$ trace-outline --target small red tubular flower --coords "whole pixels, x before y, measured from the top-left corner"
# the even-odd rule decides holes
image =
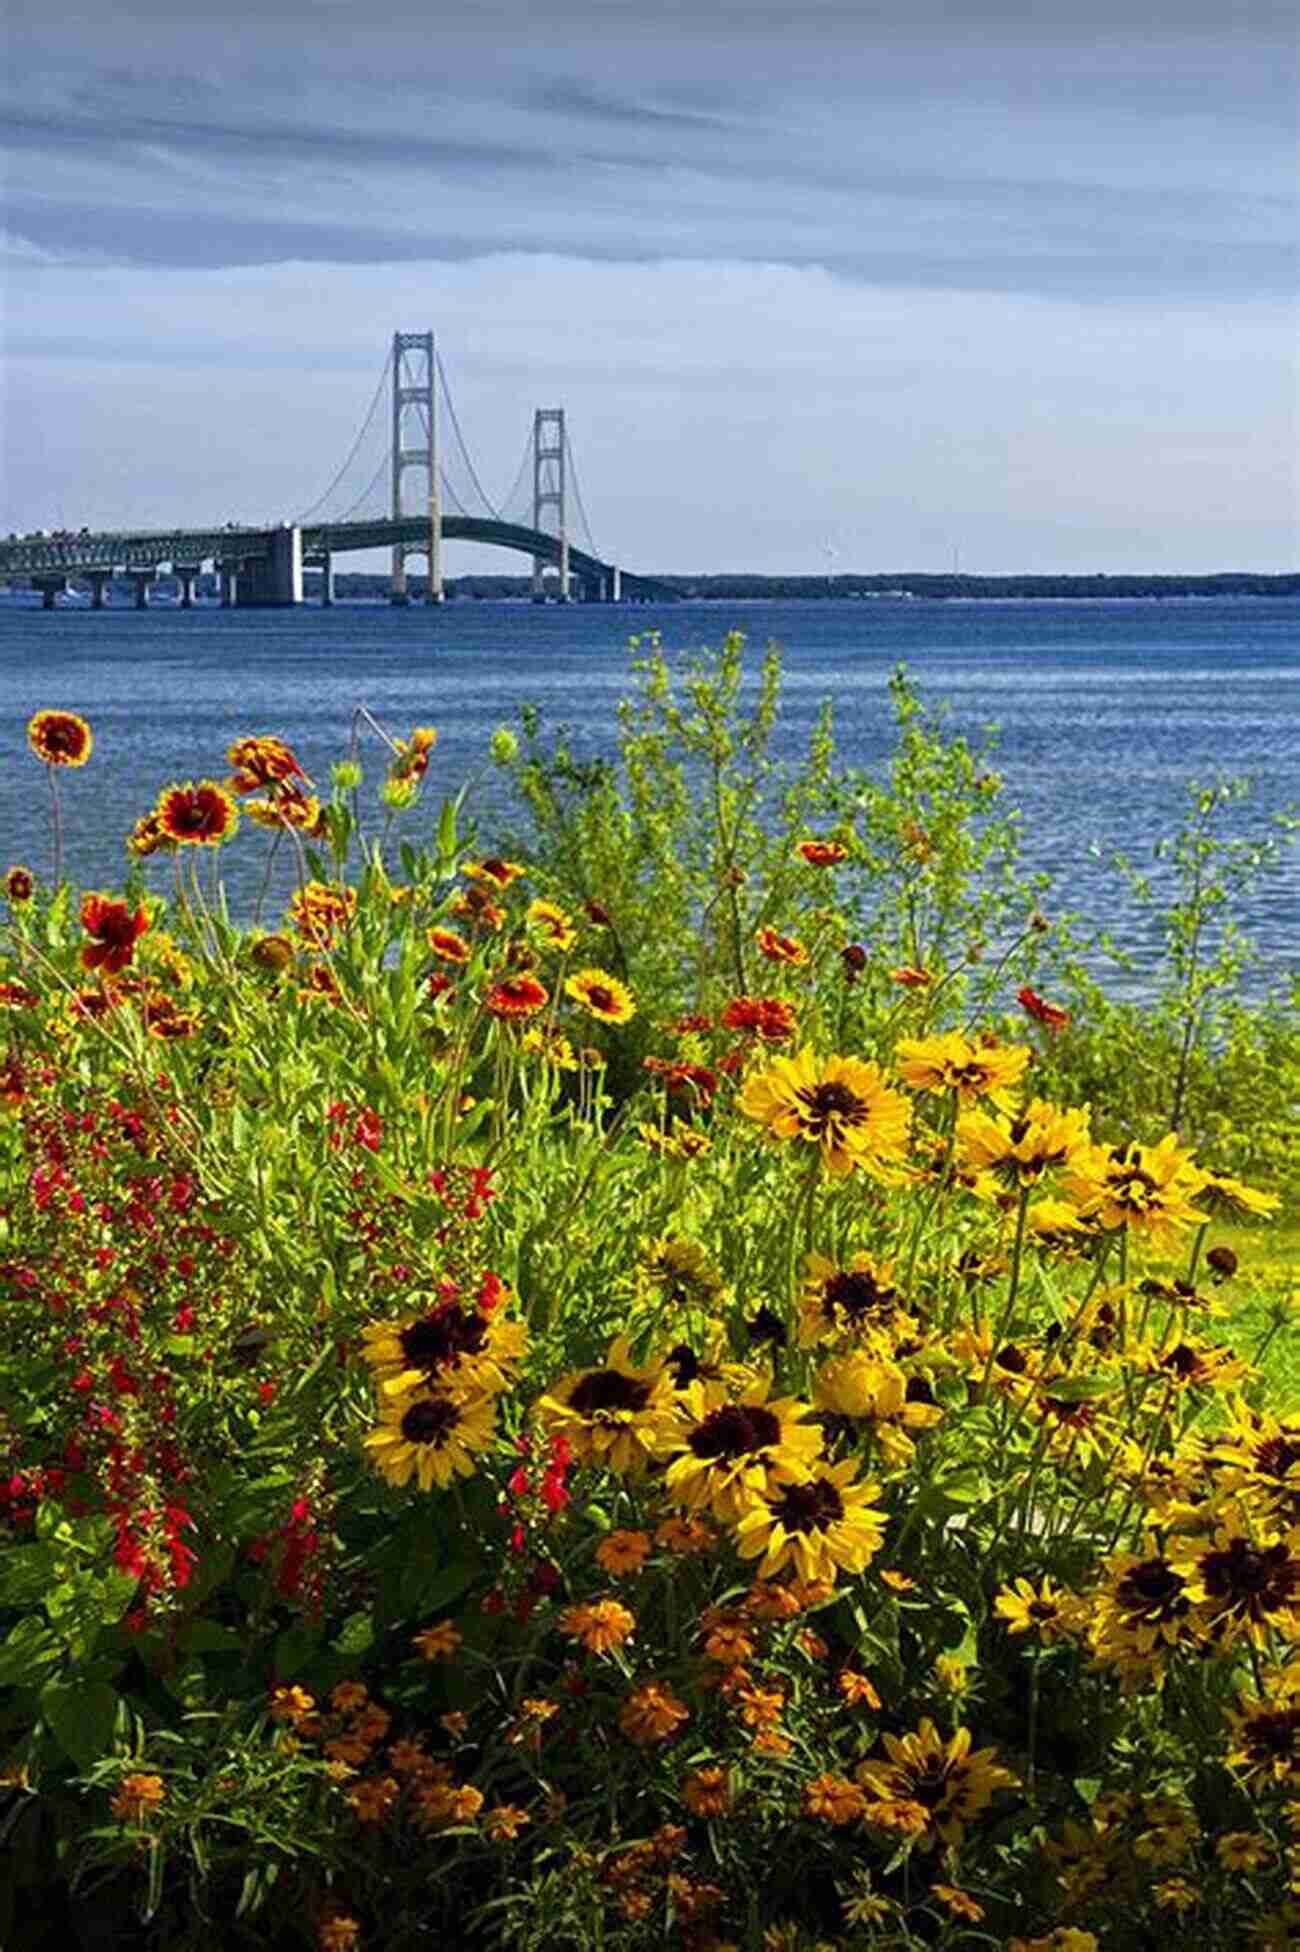
[[[82,925],[92,940],[82,948],[81,963],[88,970],[100,969],[104,974],[116,974],[133,961],[135,944],[151,925],[147,910],[142,906],[133,913],[127,903],[104,894],[90,893],[83,898],[81,913]]]

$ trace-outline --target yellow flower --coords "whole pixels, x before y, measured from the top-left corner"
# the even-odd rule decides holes
[[[595,1560],[604,1570],[615,1576],[639,1572],[651,1549],[651,1540],[648,1534],[639,1530],[618,1529],[610,1533],[595,1550]]]
[[[931,1893],[943,1904],[952,1915],[974,1923],[981,1921],[985,1915],[984,1909],[965,1892],[959,1888],[936,1882],[931,1887]]]
[[[412,1643],[425,1661],[450,1659],[462,1643],[462,1635],[451,1622],[442,1621],[414,1636]]]
[[[883,1543],[885,1516],[872,1502],[881,1488],[873,1481],[853,1483],[857,1460],[852,1457],[834,1466],[818,1460],[804,1478],[797,1482],[775,1484],[756,1497],[736,1527],[736,1548],[743,1557],[760,1557],[759,1578],[770,1578],[789,1565],[800,1579],[834,1581],[838,1568],[857,1573],[863,1571]]]
[[[962,1105],[969,1105],[982,1096],[1010,1116],[1014,1088],[1030,1061],[1029,1047],[978,1046],[954,1031],[919,1040],[902,1039],[897,1047],[896,1068],[900,1079],[913,1089],[931,1091],[955,1090]]]
[[[820,1061],[809,1047],[795,1057],[776,1057],[768,1068],[752,1073],[737,1100],[739,1111],[762,1126],[772,1142],[800,1141],[817,1147],[822,1164],[833,1176],[842,1177],[858,1166],[875,1177],[888,1180],[905,1152],[911,1112],[908,1100],[887,1086],[877,1065],[835,1055]]]
[[[821,1430],[801,1422],[810,1408],[789,1397],[768,1402],[770,1383],[765,1379],[751,1386],[738,1401],[730,1401],[724,1384],[693,1382],[681,1393],[672,1430],[672,1447],[679,1452],[665,1474],[665,1489],[672,1500],[694,1511],[707,1510],[726,1524],[741,1519],[753,1494],[804,1477],[808,1465],[822,1450]]]
[[[376,1823],[382,1820],[397,1800],[400,1793],[398,1782],[390,1776],[365,1778],[348,1786],[344,1793],[357,1820],[362,1823]]]
[[[1216,1516],[1210,1538],[1176,1539],[1170,1549],[1170,1565],[1182,1579],[1198,1625],[1217,1646],[1225,1649],[1242,1635],[1262,1649],[1268,1646],[1273,1630],[1290,1642],[1300,1637],[1300,1557],[1295,1548],[1300,1540],[1294,1532],[1287,1537],[1251,1522],[1241,1507],[1229,1503]]]
[[[1155,1901],[1159,1909],[1176,1911],[1179,1915],[1196,1907],[1198,1900],[1196,1891],[1185,1878],[1172,1878],[1157,1885],[1155,1889]]]
[[[518,1835],[521,1829],[531,1822],[530,1814],[518,1806],[502,1804],[491,1807],[483,1817],[482,1827],[484,1836],[491,1842],[511,1841]]]
[[[889,1344],[897,1333],[912,1329],[912,1319],[904,1314],[893,1281],[893,1265],[859,1253],[840,1266],[814,1252],[808,1256],[801,1290],[798,1341],[806,1348],[837,1334]]]
[[[564,983],[565,993],[599,1021],[617,1025],[628,1022],[635,1014],[635,1004],[631,991],[622,983],[601,968],[589,967],[577,972]]]
[[[361,1928],[356,1918],[343,1914],[335,1914],[321,1922],[317,1929],[317,1952],[355,1952],[361,1941]]]
[[[615,1600],[605,1600],[589,1604],[570,1607],[560,1616],[560,1630],[570,1638],[578,1639],[588,1651],[599,1654],[621,1647],[635,1630],[635,1615]]]
[[[943,1410],[932,1402],[908,1399],[908,1378],[898,1365],[863,1349],[853,1349],[824,1363],[814,1376],[812,1395],[818,1407],[835,1415],[868,1422],[886,1464],[893,1469],[907,1469],[915,1452],[910,1432],[934,1427],[942,1420]]]
[[[1252,1219],[1270,1217],[1277,1211],[1280,1203],[1279,1196],[1249,1187],[1231,1176],[1208,1169],[1201,1169],[1202,1185],[1196,1195],[1199,1206],[1209,1215],[1248,1221]]]
[[[669,1740],[689,1717],[689,1710],[666,1684],[648,1683],[637,1689],[627,1698],[619,1714],[619,1725],[625,1735],[641,1747]]]
[[[539,937],[545,946],[560,951],[568,951],[577,939],[577,931],[570,917],[555,903],[539,898],[531,902],[525,914],[525,925]]]
[[[462,1307],[457,1300],[445,1301],[418,1316],[369,1324],[363,1330],[362,1354],[385,1395],[400,1395],[422,1386],[436,1387],[456,1395],[469,1393],[500,1394],[516,1380],[528,1344],[525,1324],[508,1318],[514,1294],[503,1287],[490,1313],[475,1307]]]
[[[1079,1151],[1064,1181],[1084,1220],[1094,1216],[1107,1231],[1125,1228],[1145,1235],[1156,1242],[1177,1237],[1177,1230],[1202,1223],[1207,1216],[1191,1204],[1204,1182],[1204,1176],[1180,1147],[1176,1135],[1170,1133],[1154,1147],[1132,1142],[1112,1147],[1089,1146]]]
[[[1215,1847],[1220,1861],[1227,1869],[1249,1873],[1260,1868],[1269,1861],[1273,1854],[1272,1844],[1266,1836],[1257,1832],[1233,1831],[1220,1836]]]
[[[994,1602],[994,1612],[1006,1622],[1010,1634],[1034,1632],[1049,1646],[1066,1632],[1067,1604],[1071,1597],[1054,1586],[1050,1577],[1044,1577],[1038,1589],[1026,1578],[1017,1579],[999,1593]]]
[[[566,1437],[577,1460],[604,1464],[620,1474],[637,1475],[644,1471],[650,1460],[663,1455],[668,1441],[672,1396],[669,1380],[661,1363],[653,1362],[639,1369],[631,1364],[627,1337],[616,1338],[603,1365],[567,1373],[538,1402],[536,1411],[548,1432]]]
[[[900,1737],[885,1734],[881,1739],[889,1760],[862,1763],[855,1773],[870,1798],[884,1804],[919,1804],[925,1816],[924,1846],[960,1844],[967,1825],[988,1806],[998,1789],[1015,1786],[1018,1778],[992,1760],[996,1752],[991,1747],[972,1752],[970,1730],[962,1726],[946,1743],[930,1720],[923,1719],[917,1731]],[[875,1820],[873,1810],[867,1809],[868,1821]]]
[[[279,1686],[273,1691],[270,1706],[270,1717],[278,1723],[296,1724],[311,1713],[315,1707],[314,1697],[298,1686]]]
[[[1036,1098],[1005,1127],[983,1110],[964,1112],[957,1121],[956,1144],[958,1167],[968,1174],[989,1176],[1017,1188],[1036,1185],[1049,1171],[1069,1166],[1089,1151],[1089,1108],[1062,1108]],[[1071,1208],[1062,1207],[1056,1217],[1056,1225],[1079,1224]]]
[[[438,1389],[408,1396],[394,1396],[381,1407],[379,1426],[363,1439],[378,1470],[391,1484],[401,1487],[414,1477],[421,1491],[449,1485],[456,1476],[469,1477],[476,1468],[476,1457],[491,1447],[495,1432],[495,1402],[490,1396],[460,1397]]]

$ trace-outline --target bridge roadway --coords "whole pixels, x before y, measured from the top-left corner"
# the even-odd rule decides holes
[[[428,517],[407,516],[265,528],[238,526],[133,532],[88,532],[0,540],[0,583],[23,577],[43,593],[47,609],[71,577],[90,580],[95,607],[102,607],[105,586],[116,573],[126,573],[136,585],[136,604],[144,606],[148,585],[164,564],[181,580],[184,603],[192,602],[193,582],[206,562],[214,562],[221,576],[223,603],[241,605],[283,605],[302,601],[302,565],[321,564],[326,571],[327,599],[332,559],[339,554],[428,541]],[[510,550],[559,566],[564,548],[559,536],[492,518],[442,514],[439,528],[443,541],[470,541]],[[627,573],[570,543],[567,550],[570,573],[588,600],[671,599],[677,592],[652,578]]]

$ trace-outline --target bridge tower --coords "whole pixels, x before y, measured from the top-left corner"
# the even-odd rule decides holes
[[[421,333],[393,333],[392,363],[391,514],[395,520],[415,511],[423,515],[427,506],[429,530],[427,543],[395,543],[392,552],[390,599],[395,605],[408,603],[406,557],[427,552],[429,575],[429,602],[443,601],[436,403],[436,358],[433,332]],[[410,511],[403,507],[403,477],[408,470],[417,470],[427,476],[427,502]]]
[[[557,533],[560,545],[559,594],[561,602],[569,599],[569,546],[567,530],[566,487],[566,446],[565,413],[563,408],[539,409],[535,411],[533,437],[533,528],[543,530],[543,516],[547,511],[554,510],[553,533]],[[534,557],[532,595],[538,601],[544,594],[545,559]]]

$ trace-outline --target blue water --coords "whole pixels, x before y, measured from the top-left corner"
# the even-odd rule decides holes
[[[627,635],[657,629],[670,649],[715,642],[734,624],[756,649],[774,637],[786,651],[786,707],[777,749],[794,755],[822,698],[833,698],[843,756],[865,767],[883,763],[893,743],[886,680],[901,659],[925,700],[950,704],[952,726],[975,739],[996,722],[1006,803],[1024,811],[1025,866],[1054,876],[1053,904],[1148,947],[1105,855],[1118,848],[1142,865],[1184,812],[1187,783],[1248,773],[1255,787],[1235,829],[1256,834],[1300,789],[1300,602],[1291,599],[1032,603],[877,601],[679,604],[625,608],[458,602],[437,610],[361,605],[279,612],[170,609],[42,612],[16,599],[0,605],[0,867],[20,859],[44,873],[51,864],[43,778],[25,746],[25,721],[40,706],[75,708],[93,723],[97,747],[86,769],[62,774],[70,872],[85,885],[111,885],[124,870],[123,836],[169,780],[224,776],[226,747],[239,733],[274,732],[287,738],[320,781],[347,745],[355,706],[362,703],[399,736],[416,723],[437,724],[441,737],[420,822],[435,820],[441,792],[479,774],[478,805],[487,826],[497,816],[495,776],[483,766],[488,735],[529,700],[570,729],[580,754],[611,751],[615,703],[625,683]],[[1300,849],[1258,894],[1244,917],[1265,954],[1256,988],[1300,970]],[[266,837],[242,832],[224,865],[234,909],[250,907]]]

